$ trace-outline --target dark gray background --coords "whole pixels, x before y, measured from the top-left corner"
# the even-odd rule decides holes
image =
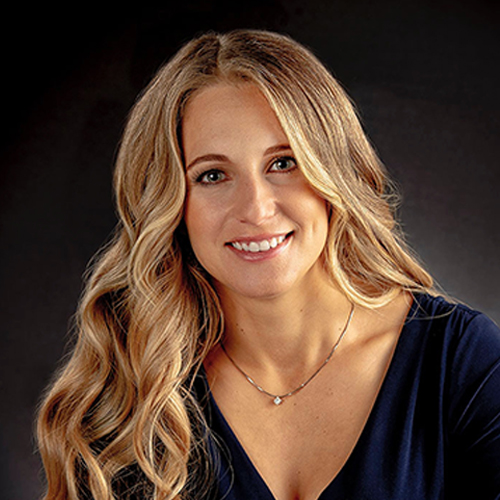
[[[500,320],[500,271],[497,260],[500,237],[498,183],[500,179],[498,127],[499,115],[499,13],[494,1],[322,1],[276,0],[247,3],[185,0],[156,10],[143,6],[114,11],[80,5],[67,12],[61,9],[4,11],[2,38],[2,134],[0,196],[0,293],[1,321],[0,498],[26,500],[40,495],[40,467],[31,432],[35,407],[68,342],[67,331],[81,291],[81,276],[89,260],[116,224],[111,193],[112,164],[128,109],[156,69],[192,36],[207,29],[224,30],[241,27],[254,27],[286,32],[308,46],[328,65],[358,104],[366,130],[404,194],[401,218],[411,243],[448,293]]]

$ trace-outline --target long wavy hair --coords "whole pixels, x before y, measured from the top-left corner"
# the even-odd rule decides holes
[[[41,407],[38,419],[38,441],[47,477],[46,500],[61,500],[91,497],[106,500],[125,494],[121,485],[126,484],[130,495],[158,500],[190,498],[194,466],[206,463],[204,448],[206,437],[201,412],[190,390],[190,381],[223,330],[223,318],[219,301],[207,275],[193,256],[183,221],[186,186],[180,139],[183,113],[188,101],[200,89],[220,82],[251,83],[261,91],[277,115],[306,180],[330,205],[329,237],[322,258],[333,283],[355,304],[371,308],[385,305],[401,291],[432,292],[432,279],[405,244],[394,217],[394,198],[383,167],[365,135],[354,108],[340,85],[310,51],[286,36],[263,31],[239,30],[225,34],[207,33],[189,42],[160,70],[132,109],[117,158],[115,177],[116,199],[120,221],[113,239],[94,261],[77,315],[77,339],[68,362],[59,372]]]

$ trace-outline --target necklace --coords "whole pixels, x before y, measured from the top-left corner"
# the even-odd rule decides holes
[[[233,359],[226,350],[222,340],[220,342],[222,349],[230,361],[234,366],[246,379],[249,383],[262,393],[273,399],[273,403],[278,406],[287,398],[293,396],[305,387],[314,379],[330,360],[346,333],[352,318],[354,311],[354,304],[352,304],[350,312],[344,327],[339,337],[333,346],[327,357],[315,372],[304,382],[295,389],[287,393],[278,395],[270,393],[257,384]]]

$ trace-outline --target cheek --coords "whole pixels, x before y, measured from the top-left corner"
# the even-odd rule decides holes
[[[311,188],[307,188],[306,192],[303,193],[302,198],[302,202],[298,207],[302,213],[302,217],[311,224],[313,230],[321,232],[327,230],[329,224],[328,203],[314,192]]]
[[[327,241],[329,230],[329,225],[328,210],[325,204],[321,204],[318,208],[317,212],[316,221],[316,225],[314,229],[317,236],[318,244],[320,251],[323,251]]]
[[[184,217],[188,235],[192,246],[195,251],[199,241],[204,238],[204,231],[207,226],[207,221],[205,220],[204,211],[197,200],[190,197],[188,197],[185,208]]]
[[[220,244],[219,239],[221,233],[222,221],[222,215],[220,209],[217,208],[218,202],[211,197],[199,196],[198,194],[188,195],[184,213],[184,218],[189,239],[193,250],[200,263],[203,263],[215,245]]]
[[[325,247],[327,241],[329,230],[329,224],[328,205],[326,201],[318,196],[314,193],[310,194],[302,207],[302,211],[304,223],[309,229],[309,234],[314,250],[311,247],[311,250],[320,254],[321,254]]]

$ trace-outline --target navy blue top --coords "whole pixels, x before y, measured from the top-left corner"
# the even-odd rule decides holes
[[[452,305],[439,298],[417,295],[409,312],[384,381],[365,427],[353,451],[341,471],[320,495],[319,500],[369,500],[500,499],[500,329],[484,315],[461,305]],[[210,394],[204,411],[213,435],[210,445],[216,468],[218,491],[214,498],[228,500],[274,500],[273,495],[253,465]]]

